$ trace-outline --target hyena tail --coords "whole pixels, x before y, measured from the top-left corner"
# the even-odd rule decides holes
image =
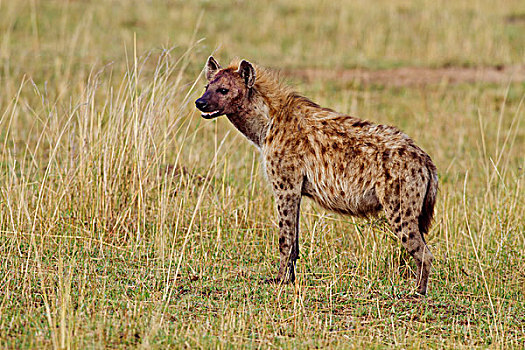
[[[438,181],[437,170],[433,164],[429,164],[427,167],[430,177],[427,186],[427,188],[423,203],[422,210],[420,214],[418,219],[419,227],[420,232],[422,236],[428,232],[430,228],[433,219],[434,209],[438,188]]]

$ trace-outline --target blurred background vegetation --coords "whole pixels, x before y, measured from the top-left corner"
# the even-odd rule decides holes
[[[198,347],[258,347],[269,348],[340,347],[459,348],[486,347],[519,348],[525,344],[525,287],[524,166],[525,132],[523,124],[525,45],[525,3],[521,1],[414,0],[250,1],[0,0],[0,297],[0,346],[9,348]],[[440,186],[435,223],[427,239],[436,258],[428,298],[412,299],[414,280],[413,265],[382,219],[358,220],[329,213],[304,200],[301,221],[301,255],[296,286],[269,286],[259,282],[275,273],[278,251],[273,200],[265,184],[258,153],[224,118],[203,122],[192,104],[204,85],[200,70],[211,53],[224,64],[236,56],[282,71],[286,81],[317,103],[376,122],[399,126],[430,154],[439,168]],[[382,80],[366,81],[346,75],[353,70],[392,73],[388,69],[404,68],[409,77],[440,69],[471,73],[471,79],[444,79],[422,84],[392,84]],[[485,82],[483,69],[501,75]],[[307,79],[306,71],[321,73]]]

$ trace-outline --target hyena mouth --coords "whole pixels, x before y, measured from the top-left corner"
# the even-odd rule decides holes
[[[222,115],[222,111],[216,110],[217,111],[207,112],[201,112],[201,116],[206,119],[211,119],[219,116]]]

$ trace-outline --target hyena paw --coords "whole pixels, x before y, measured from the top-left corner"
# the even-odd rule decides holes
[[[273,284],[277,285],[284,284],[288,283],[288,281],[281,279],[283,278],[277,277],[273,277],[275,278],[268,278],[263,280],[263,283],[266,284]]]
[[[426,294],[426,290],[424,291],[420,291],[418,290],[414,295],[415,297],[420,298],[425,297],[427,293]]]

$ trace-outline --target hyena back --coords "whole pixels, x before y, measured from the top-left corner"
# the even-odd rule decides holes
[[[365,217],[384,211],[389,223],[417,264],[417,289],[420,294],[426,294],[429,273],[433,257],[424,240],[424,234],[428,232],[432,219],[438,184],[437,171],[429,156],[406,135],[394,127],[376,124],[324,108],[284,86],[271,71],[255,66],[244,60],[223,69],[214,58],[210,56],[205,67],[208,82],[205,93],[195,103],[205,119],[226,115],[236,128],[258,147],[262,155],[267,177],[273,189],[279,217],[279,229],[280,267],[274,282],[295,281],[295,263],[299,256],[299,220],[301,197],[305,196],[312,199],[323,207],[339,213]]]

